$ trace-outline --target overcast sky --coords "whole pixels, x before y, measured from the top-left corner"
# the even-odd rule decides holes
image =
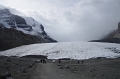
[[[118,22],[120,22],[120,0],[0,0],[0,3],[3,5],[9,6],[15,8],[20,11],[26,14],[27,15],[34,17],[35,19],[41,23],[42,23],[45,28],[45,30],[49,36],[59,41],[85,41],[96,40],[101,38],[105,36],[109,33],[116,29],[117,29]]]

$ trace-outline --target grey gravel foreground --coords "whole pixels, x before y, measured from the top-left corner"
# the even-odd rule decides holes
[[[82,63],[78,64],[77,65],[77,61],[73,61],[72,63],[69,63],[69,61],[65,62],[63,62],[60,64],[56,63],[52,63],[42,64],[41,63],[37,64],[35,71],[33,74],[34,75],[30,78],[33,79],[120,79],[120,58],[114,59],[108,59],[104,58],[106,59],[95,59],[85,60],[83,64]]]
[[[86,60],[82,60],[85,62],[79,61],[79,65],[77,60],[62,60],[60,64],[59,65],[58,61],[54,63],[53,64],[52,60],[47,60],[47,63],[45,64],[38,62],[37,59],[29,58],[24,58],[8,57],[4,57],[0,56],[0,76],[7,75],[5,74],[9,74],[11,75],[11,79],[13,78],[14,79],[120,79],[120,58],[113,59],[101,58],[92,59]],[[0,79],[2,79],[1,76]]]

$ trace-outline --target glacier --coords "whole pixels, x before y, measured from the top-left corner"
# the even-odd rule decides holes
[[[101,57],[111,58],[115,58],[120,56],[120,44],[111,43],[107,43],[91,42],[60,42],[56,43],[47,43],[39,44],[39,43],[37,44],[25,45],[11,49],[5,51],[1,51],[0,54],[0,55],[9,56],[16,56],[20,57],[28,55],[43,55],[48,56],[48,59],[56,59],[63,58],[78,59],[87,59]]]

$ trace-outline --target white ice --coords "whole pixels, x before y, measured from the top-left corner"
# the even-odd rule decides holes
[[[99,57],[103,57],[112,58],[119,57],[120,55],[120,44],[109,43],[105,43],[91,42],[59,42],[57,43],[50,43],[36,44],[26,45],[18,47],[4,51],[0,52],[0,55],[11,56],[18,56],[22,57],[20,56],[31,55],[44,55],[48,56],[49,59],[55,59],[64,58],[79,59],[86,59]],[[116,54],[114,51],[110,50],[112,48],[116,48],[114,49],[118,52]]]

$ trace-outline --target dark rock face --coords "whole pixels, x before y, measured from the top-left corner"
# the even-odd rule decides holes
[[[23,32],[15,30],[16,29],[10,28],[11,29],[5,28],[0,26],[0,50],[5,50],[19,46],[24,45],[36,43],[40,43],[47,42],[45,40],[41,38],[41,39],[35,36],[24,34]]]
[[[20,57],[23,58],[35,58],[38,59],[36,58],[41,59],[47,59],[47,56],[41,55],[28,55]]]
[[[7,19],[6,22],[13,28],[21,28],[27,31],[32,31],[33,30],[31,26],[27,25],[27,24],[24,18],[20,17],[22,16],[14,15],[12,14],[9,18],[11,19]]]
[[[23,20],[25,19],[17,15],[12,15],[10,18],[10,20],[7,20],[9,25],[15,25],[15,23],[19,25],[22,24],[26,24],[25,20]]]
[[[118,24],[118,33],[120,33],[120,21]]]
[[[10,11],[7,9],[1,9],[0,12],[1,15],[8,14],[6,15],[11,15]]]

